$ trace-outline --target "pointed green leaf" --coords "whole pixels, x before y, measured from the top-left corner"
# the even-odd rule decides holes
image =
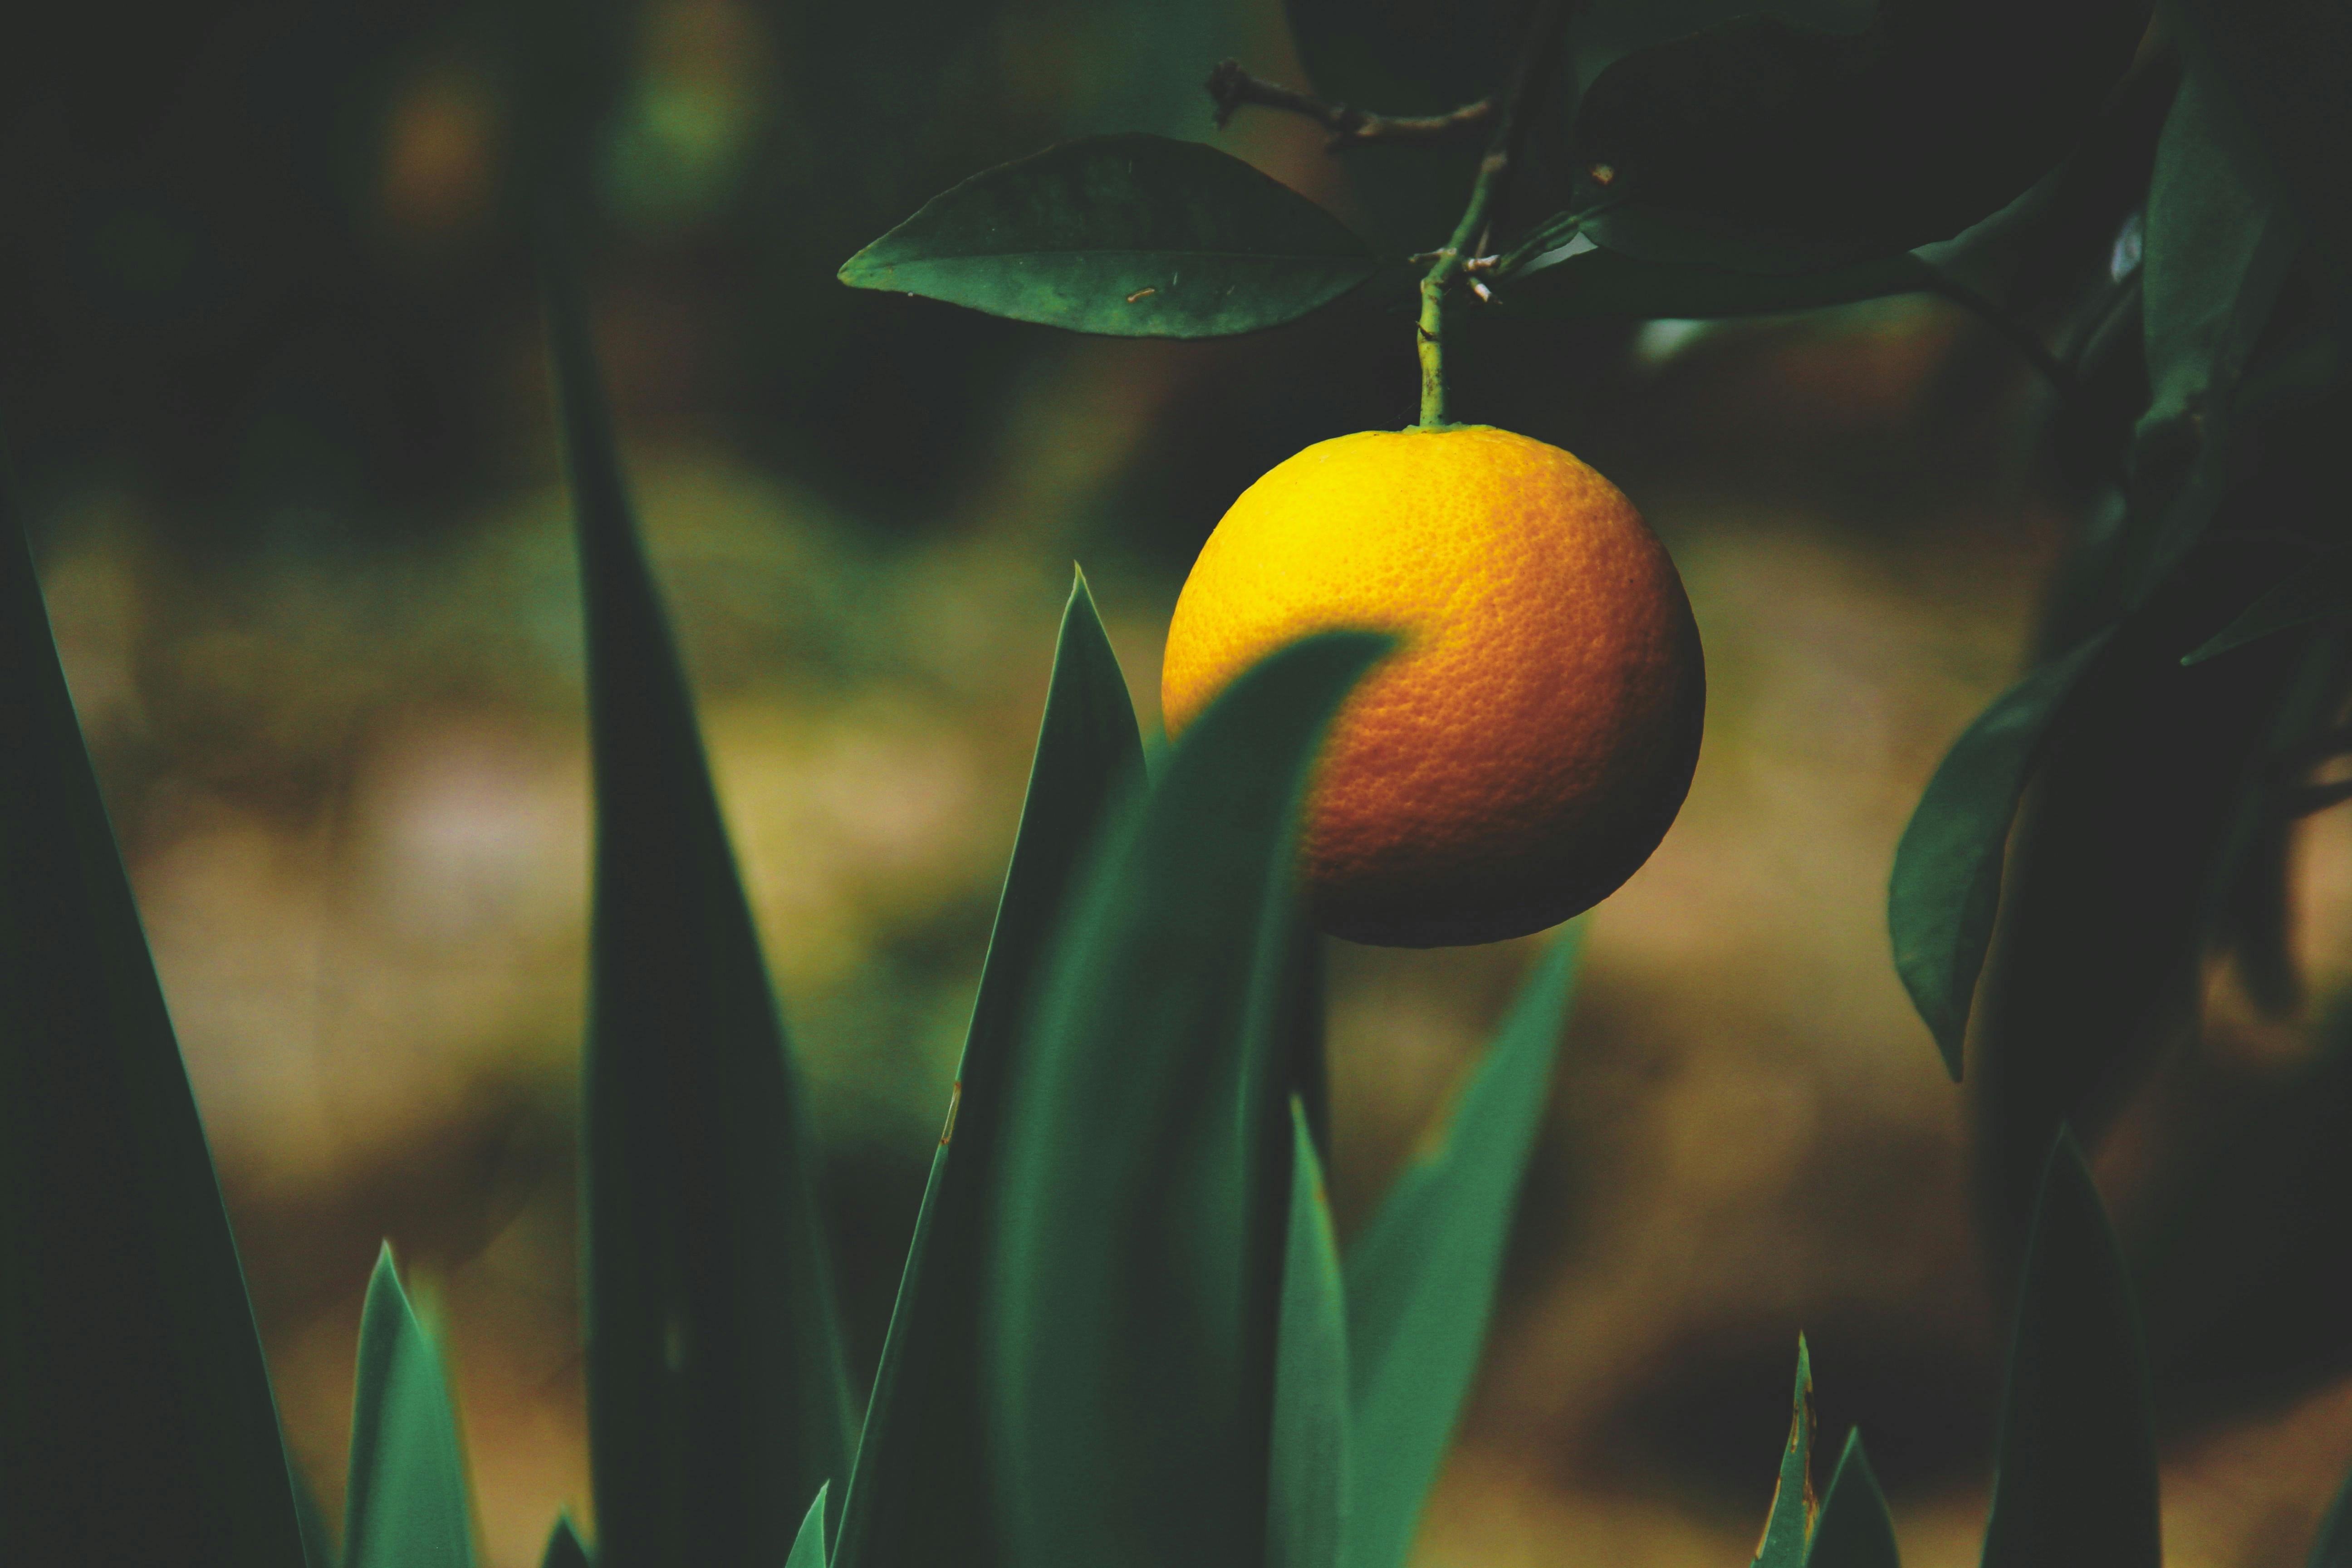
[[[1352,1390],[1351,1521],[1346,1540],[1348,1568],[1397,1568],[1404,1563],[1483,1350],[1519,1188],[1543,1119],[1549,1082],[1572,992],[1583,927],[1573,923],[1553,941],[1461,1095],[1440,1145],[1405,1170],[1345,1258]]]
[[[2352,1568],[2352,1478],[2348,1478],[2338,1491],[2322,1524],[2308,1563],[2308,1568]]]
[[[2323,552],[2255,602],[2221,631],[2180,659],[2184,665],[2192,665],[2273,634],[2352,612],[2352,547],[2341,547]]]
[[[290,1473],[240,1267],[193,1095],[71,703],[21,524],[0,479],[0,1521],[12,1563],[235,1563],[241,1568],[302,1568],[305,1552]]]
[[[590,1568],[590,1557],[568,1517],[560,1516],[551,1531],[541,1560],[541,1568]]]
[[[2340,336],[2352,329],[2352,197],[2344,182],[2340,149],[2352,143],[2352,105],[2347,102],[2342,84],[2352,76],[2352,11],[2328,0],[2187,0],[2180,9],[2200,65],[2209,63],[2258,142],[2265,170],[2283,188],[2320,262],[2323,290],[2330,297]]]
[[[820,1488],[803,1517],[784,1568],[827,1568],[825,1540],[825,1520],[829,1484]]]
[[[850,286],[921,295],[998,315],[1089,333],[1122,336],[1201,338],[1250,331],[1287,321],[1329,303],[1371,276],[1376,260],[1364,243],[1322,208],[1239,160],[1205,145],[1134,133],[1081,139],[975,175],[939,196],[845,262],[838,275]]]
[[[1900,1568],[1899,1552],[1888,1509],[1865,1455],[1859,1430],[1850,1434],[1826,1494],[1805,1557],[1806,1568]]]
[[[1987,709],[1957,741],[1932,778],[1898,845],[1889,893],[1889,924],[1898,973],[1935,1037],[1952,1079],[1960,1079],[1969,1016],[1999,909],[2004,848],[2021,798],[2068,698],[2109,640],[2104,633],[2031,674]]]
[[[1065,612],[1028,791],[950,1110],[916,1226],[860,1442],[834,1556],[845,1568],[926,1568],[950,1561],[964,1568],[988,1568],[999,1560],[988,1477],[973,1458],[988,1441],[979,1374],[982,1339],[975,1307],[986,1277],[986,1204],[993,1183],[1014,1030],[1052,927],[1082,859],[1119,790],[1141,785],[1141,745],[1123,678],[1081,575]]]
[[[1798,311],[1934,289],[1937,280],[1934,269],[1910,252],[1822,269],[1798,272],[1752,272],[1688,261],[1647,258],[1595,245],[1510,279],[1496,289],[1496,300],[1508,314],[1706,320]]]
[[[471,1515],[463,1456],[439,1353],[412,1310],[400,1284],[388,1243],[380,1254],[364,1304],[358,1352],[352,1429],[349,1458],[344,1539],[344,1568],[472,1568]]]
[[[1291,645],[1244,675],[1174,745],[1156,788],[1096,857],[1057,931],[1040,998],[1021,1032],[992,1214],[995,1240],[987,1310],[985,1383],[1009,1558],[1027,1568],[1192,1568],[1204,1562],[1247,1568],[1265,1554],[1269,1422],[1290,1141],[1284,1107],[1279,992],[1289,952],[1297,816],[1307,771],[1330,715],[1388,639],[1335,632]]]
[[[1274,1399],[1267,1561],[1271,1568],[1338,1568],[1349,1510],[1349,1377],[1344,1285],[1322,1170],[1304,1105],[1294,1097],[1292,1188],[1282,1290]]]
[[[1815,1422],[1809,1352],[1801,1334],[1799,1342],[1790,1435],[1785,1445],[1771,1504],[1754,1561],[1756,1568],[1802,1568],[1815,1508],[1811,1463]]]
[[[803,1105],[752,921],[716,801],[688,689],[646,562],[614,447],[576,285],[551,268],[550,310],[584,593],[596,820],[585,1113],[587,1368],[599,1555],[606,1568],[772,1561],[785,1554],[800,1521],[779,1499],[808,1496],[847,1468],[851,1419]]]
[[[1983,1552],[1984,1568],[2042,1568],[2054,1563],[2100,1563],[2105,1568],[2158,1568],[2161,1562],[2152,1405],[2137,1315],[2113,1231],[2079,1147],[2070,1131],[2061,1131],[2044,1169],[2028,1242],[2023,1281],[2013,1332],[1997,1453],[1993,1498]]]

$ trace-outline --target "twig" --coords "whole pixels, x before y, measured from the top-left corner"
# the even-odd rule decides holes
[[[1421,281],[1417,343],[1421,372],[1420,426],[1433,429],[1446,424],[1446,392],[1443,359],[1445,295],[1489,231],[1491,216],[1501,207],[1507,184],[1565,27],[1567,0],[1534,0],[1534,10],[1502,104],[1495,133],[1478,170],[1470,198],[1454,233]]]
[[[1314,120],[1330,133],[1327,148],[1335,151],[1372,142],[1426,143],[1451,141],[1486,123],[1495,114],[1494,100],[1483,99],[1438,115],[1390,116],[1324,100],[1254,77],[1230,58],[1214,67],[1205,85],[1215,104],[1214,123],[1221,130],[1242,105],[1253,105],[1282,110]]]

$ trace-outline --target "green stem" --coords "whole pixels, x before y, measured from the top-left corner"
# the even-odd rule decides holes
[[[1483,158],[1469,202],[1454,234],[1421,281],[1418,344],[1421,371],[1420,428],[1440,428],[1447,423],[1443,345],[1447,295],[1482,230],[1500,177],[1510,163],[1506,151],[1498,145]]]

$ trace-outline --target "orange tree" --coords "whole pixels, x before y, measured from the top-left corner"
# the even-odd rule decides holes
[[[1314,769],[1376,724],[1382,688],[1449,635],[1411,573],[1416,519],[1443,503],[1476,511],[1463,555],[1527,552],[1517,607],[1447,680],[1617,681],[1654,721],[1595,728],[1575,701],[1533,703],[1538,758],[1580,757],[1639,821],[1537,878],[1585,881],[1507,924],[1578,908],[1648,851],[1686,780],[1697,667],[1670,564],[1597,475],[1447,424],[1447,341],[1474,315],[1733,316],[1929,289],[1985,314],[2062,392],[2052,439],[2099,491],[2048,611],[2033,671],[1969,729],[1934,778],[1901,845],[1889,902],[1895,961],[1952,1069],[1979,1095],[1985,1216],[2019,1274],[1986,1563],[2158,1564],[2151,1369],[2242,1384],[2308,1375],[2337,1350],[2347,1058],[2337,1050],[2249,1121],[2176,1218],[2181,1248],[2140,1268],[2148,1328],[2080,1150],[2196,1009],[2202,962],[2227,953],[2264,1005],[2291,1005],[2281,873],[2288,823],[2348,793],[2306,775],[2339,750],[2352,580],[2327,479],[2352,255],[2343,79],[2352,21],[2330,0],[2184,1],[2157,21],[2126,0],[1885,0],[1864,28],[1602,3],[1356,14],[1335,0],[1292,0],[1294,30],[1320,96],[1217,68],[1215,105],[1311,115],[1354,157],[1399,142],[1433,154],[1375,190],[1374,213],[1416,240],[1368,242],[1296,194],[1210,147],[1137,135],[1083,140],[972,176],[851,259],[843,277],[1077,331],[1197,338],[1276,326],[1360,289],[1394,290],[1422,368],[1412,481],[1352,482],[1274,509],[1275,548],[1204,590],[1213,609],[1288,592],[1268,575],[1303,522],[1318,569],[1386,539],[1381,581],[1248,626],[1171,689],[1183,731],[1149,779],[1125,685],[1081,584],[1066,612],[1019,837],[875,1389],[862,1414],[847,1394],[797,1083],[603,405],[583,308],[551,246],[550,311],[585,595],[597,819],[586,1107],[586,1346],[598,1563],[641,1565],[1399,1568],[1475,1366],[1575,965],[1574,928],[1556,942],[1455,1104],[1435,1152],[1407,1169],[1343,1258],[1323,1198],[1317,976],[1294,883],[1342,811]],[[288,1466],[206,1146],[58,664],[30,556],[12,521],[0,543],[0,1528],[11,1563],[320,1564],[331,1557]],[[472,1559],[463,1467],[436,1354],[386,1260],[363,1320],[343,1559],[371,1568],[461,1568]],[[1757,1560],[1776,1568],[1890,1568],[1896,1550],[1860,1439],[1849,1436],[1816,1508],[1810,1367],[1800,1346],[1792,1420]],[[1427,744],[1481,747],[1474,707],[1358,752],[1339,787],[1396,810]],[[1609,573],[1636,634],[1549,641]],[[2352,1563],[2340,1508],[2313,1562]],[[591,1555],[560,1523],[549,1563]],[[1467,455],[1430,483],[1427,452]]]

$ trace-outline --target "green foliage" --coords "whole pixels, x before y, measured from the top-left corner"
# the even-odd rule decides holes
[[[1292,834],[1307,772],[1326,721],[1387,639],[1337,632],[1291,646],[1243,676],[1176,743],[1151,794],[1095,860],[1063,918],[1004,1110],[984,1361],[1008,1552],[1024,1565],[1251,1563],[1265,1551],[1268,1426],[1290,1144],[1277,1000],[1290,930]]]
[[[1114,336],[1202,338],[1255,331],[1290,321],[1332,301],[1371,276],[1376,260],[1363,243],[1321,208],[1241,161],[1205,146],[1141,133],[1084,138],[971,177],[845,262],[840,279],[855,287],[919,294],[1013,319]]]
[[[1435,1148],[1408,1165],[1346,1256],[1352,1395],[1352,1513],[1347,1536],[1346,1568],[1400,1568],[1407,1560],[1423,1508],[1467,1394],[1490,1320],[1516,1197],[1541,1125],[1552,1067],[1573,990],[1582,928],[1571,925],[1546,954],[1468,1082]]]
[[[1888,0],[1864,32],[1846,33],[1747,16],[1626,55],[1600,74],[1581,99],[1570,146],[1576,167],[1607,166],[1610,194],[1659,222],[1636,227],[1615,220],[1596,237],[1654,255],[1669,229],[1727,264],[1777,271],[1789,263],[1757,254],[1756,244],[1825,261],[1893,253],[1952,236],[2019,195],[2068,152],[2131,59],[2148,16],[2145,0],[2095,0],[2054,9],[2017,1],[1985,7],[1937,0]]]
[[[784,1568],[827,1568],[826,1534],[827,1499],[831,1486],[827,1484],[821,1487],[803,1517]]]
[[[589,1568],[591,1559],[568,1517],[560,1517],[551,1531],[541,1559],[541,1568]]]
[[[1814,1521],[1815,1498],[1811,1479],[1811,1458],[1815,1423],[1809,1350],[1800,1336],[1790,1434],[1785,1445],[1772,1501],[1754,1562],[1754,1568],[1803,1568],[1807,1559],[1807,1542]]]
[[[1889,919],[1897,970],[1957,1081],[1961,1075],[1968,1020],[1999,908],[2004,849],[2020,801],[2067,699],[2106,644],[2103,635],[2045,666],[2014,687],[1975,721],[1939,765],[1898,845],[1889,897]]]
[[[242,1568],[303,1568],[306,1552],[294,1492],[242,1273],[194,1100],[58,658],[30,554],[9,496],[0,492],[0,1514],[12,1563],[236,1563]]]
[[[343,1562],[346,1568],[473,1568],[472,1529],[462,1449],[439,1353],[403,1292],[388,1244],[379,1257],[366,1296],[360,1333],[346,1500]]]
[[[995,1181],[1016,1026],[1034,991],[1053,921],[1116,796],[1141,783],[1141,745],[1124,681],[1082,577],[1074,585],[1061,625],[1053,674],[1017,838],[971,1022],[947,1124],[935,1153],[863,1432],[834,1556],[845,1568],[948,1563],[980,1568],[997,1561],[993,1496],[985,1468],[975,1460],[990,1440],[979,1373],[984,1348],[974,1304],[986,1286],[986,1207]]]
[[[2181,658],[2184,665],[2195,664],[2254,641],[2352,611],[2352,547],[2339,547],[2316,555],[2304,568],[2272,588],[2220,632]]]
[[[851,1419],[802,1104],[753,925],[718,807],[685,679],[645,561],[601,395],[577,287],[551,268],[551,319],[585,603],[596,826],[589,1036],[585,1063],[588,1383],[600,1561],[608,1568],[778,1559],[799,1523],[777,1499],[810,1495],[848,1467]]]
[[[2321,264],[2322,289],[2331,302],[2339,343],[2352,332],[2352,197],[2344,182],[2343,148],[2352,144],[2352,112],[2341,88],[2352,72],[2352,13],[2328,0],[2260,0],[2254,4],[2182,0],[2179,12],[2198,50],[2259,142],[2261,161],[2288,198]]]
[[[1805,1558],[1806,1568],[1900,1568],[1899,1551],[1886,1504],[1866,1457],[1859,1431],[1850,1433],[1824,1497]]]
[[[1909,252],[1815,270],[1779,273],[1745,271],[1698,262],[1645,258],[1595,245],[1551,265],[1522,274],[1497,293],[1506,312],[1569,317],[1602,316],[1703,320],[1790,312],[1935,289],[1939,281],[1933,268]]]
[[[1294,1096],[1291,1188],[1279,1310],[1271,1428],[1266,1560],[1271,1568],[1339,1568],[1349,1514],[1349,1369],[1345,1295],[1339,1249],[1321,1166],[1302,1101]]]
[[[1994,1493],[1983,1554],[1984,1568],[2034,1568],[2060,1563],[2096,1563],[2115,1568],[2160,1568],[2157,1467],[2152,1405],[2137,1314],[2117,1246],[2086,1164],[2071,1133],[2062,1130],[2047,1158],[2030,1232],[2022,1287],[2015,1319],[1997,1452]]]

